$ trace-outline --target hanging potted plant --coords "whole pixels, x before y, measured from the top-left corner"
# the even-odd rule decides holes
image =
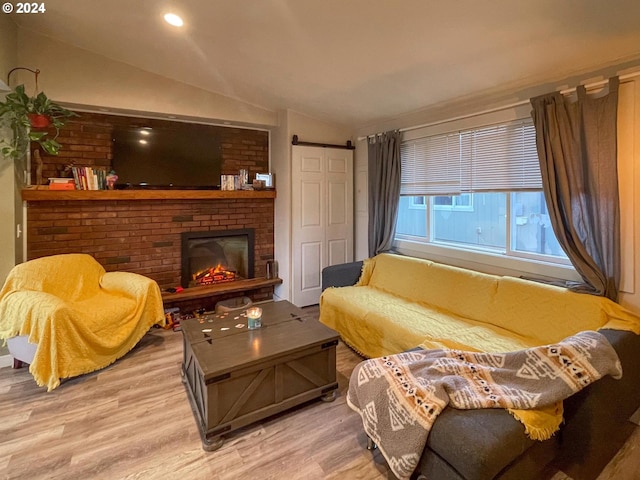
[[[13,132],[13,138],[10,143],[0,144],[0,151],[6,158],[18,159],[25,155],[31,141],[38,143],[44,151],[51,155],[58,155],[61,146],[56,140],[59,134],[59,130],[67,119],[77,114],[53,102],[42,92],[31,98],[25,93],[24,85],[18,85],[14,92],[7,94],[4,102],[0,102],[0,119],[7,122]],[[52,138],[49,131],[45,129],[55,128],[55,134]]]

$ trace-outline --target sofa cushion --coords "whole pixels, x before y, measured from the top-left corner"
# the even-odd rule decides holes
[[[448,312],[405,299],[370,286],[351,286],[353,287],[328,288],[322,295],[320,301],[320,321],[340,333],[345,342],[367,357],[377,357],[401,352],[419,345],[451,339],[458,339],[473,349],[489,351],[506,351],[517,350],[532,346],[515,334],[495,326],[463,318]]]
[[[417,470],[425,474],[429,471],[433,475],[426,478],[439,478],[440,469],[430,471],[429,464],[433,462],[432,454],[440,458],[465,480],[486,480],[493,479],[509,467],[517,463],[530,449],[535,450],[542,446],[546,447],[543,462],[537,467],[541,470],[557,451],[558,438],[554,437],[543,442],[532,440],[525,435],[523,426],[506,411],[501,409],[459,410],[447,407],[439,416],[432,429],[424,452]]]
[[[492,301],[492,315],[487,319],[490,323],[528,338],[535,339],[538,344],[555,343],[582,330],[597,330],[615,318],[624,319],[628,313],[630,321],[637,322],[625,309],[606,298],[587,294],[573,292],[565,288],[511,277],[502,277],[499,281],[497,292]]]
[[[497,289],[499,277],[416,258],[390,254],[381,254],[374,258],[375,264],[368,285],[402,298],[441,309],[461,317],[482,321],[487,321],[491,311],[491,300]]]

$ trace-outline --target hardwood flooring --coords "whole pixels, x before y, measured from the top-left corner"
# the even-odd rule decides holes
[[[132,352],[108,368],[66,381],[51,393],[37,387],[27,369],[0,368],[0,479],[181,479],[235,480],[240,479],[329,479],[370,480],[394,478],[380,454],[367,451],[359,417],[344,402],[351,369],[362,359],[341,343],[338,348],[338,397],[332,404],[316,401],[230,434],[220,450],[210,453],[203,451],[197,428],[180,375],[182,352],[181,334],[163,330],[151,330]],[[599,480],[630,480],[640,478],[640,426],[600,476]],[[552,480],[568,479],[559,471]]]

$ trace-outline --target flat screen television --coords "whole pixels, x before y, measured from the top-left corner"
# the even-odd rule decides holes
[[[118,176],[116,188],[169,188],[208,189],[219,188],[222,161],[221,144],[218,127],[206,125],[155,120],[138,124],[122,125],[114,125],[113,134],[113,153],[112,166]]]

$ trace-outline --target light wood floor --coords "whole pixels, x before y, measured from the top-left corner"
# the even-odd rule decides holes
[[[380,454],[367,451],[359,417],[345,404],[345,392],[352,369],[362,359],[341,343],[338,348],[338,378],[340,386],[337,400],[331,403],[315,401],[289,412],[231,434],[222,448],[215,452],[204,452],[180,375],[182,349],[181,334],[162,330],[152,330],[133,351],[110,367],[98,372],[69,380],[50,393],[38,388],[26,369],[0,368],[0,479],[204,479],[215,480],[260,479],[326,479],[369,480],[394,478]],[[600,480],[630,480],[640,478],[640,426],[633,436],[601,475]],[[558,471],[553,480],[563,480],[568,478]]]

